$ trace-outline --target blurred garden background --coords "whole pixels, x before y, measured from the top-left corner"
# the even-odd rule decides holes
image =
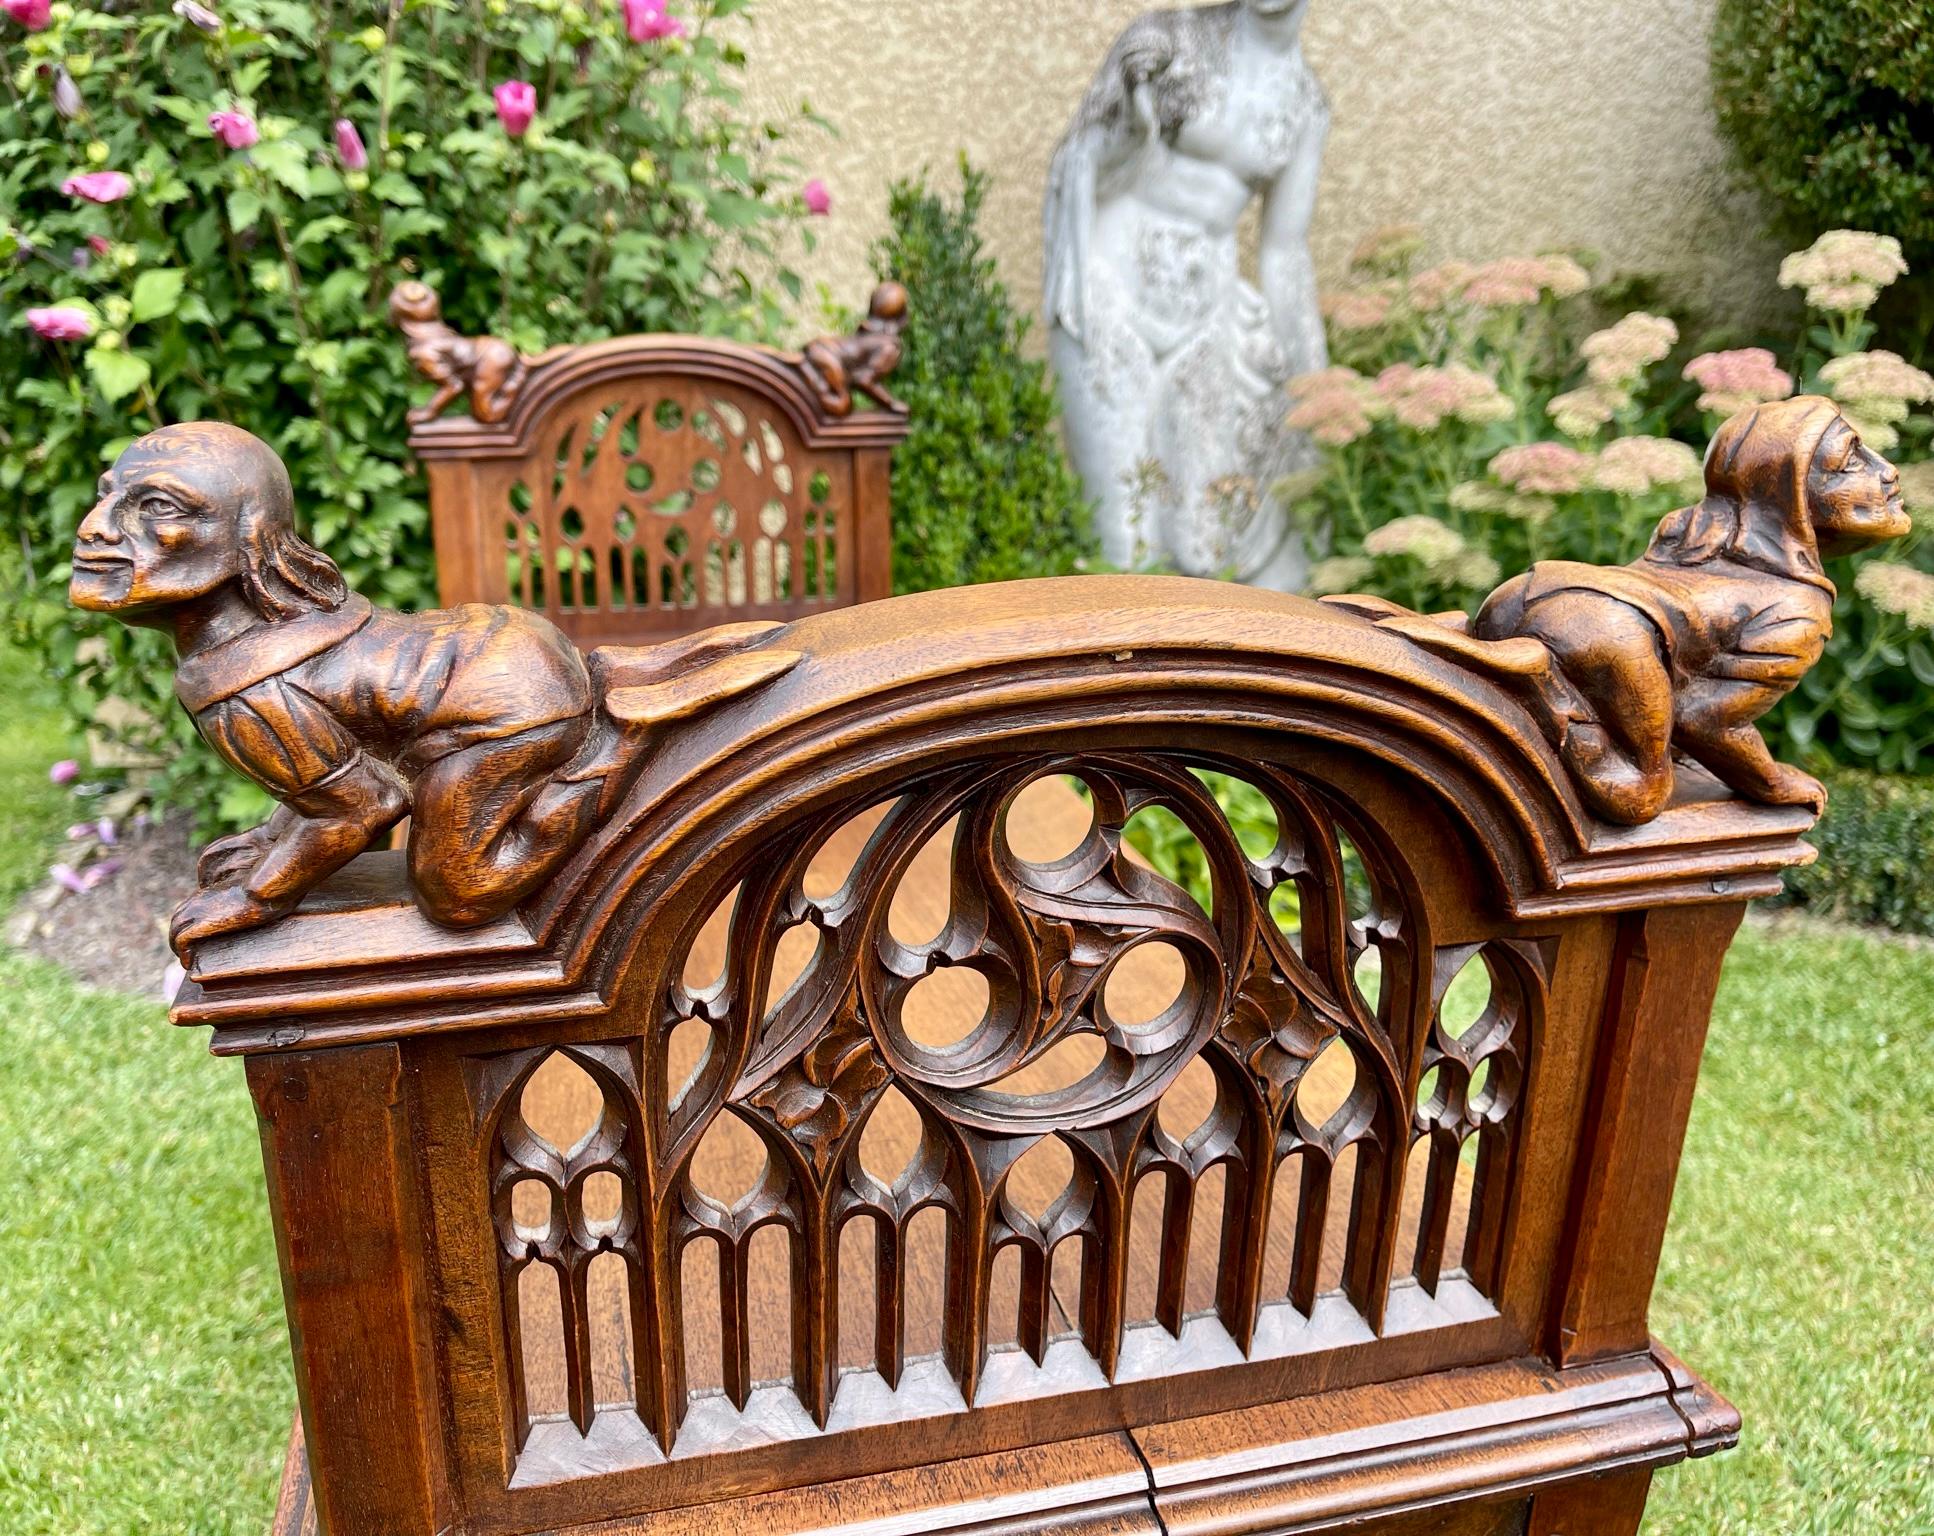
[[[788,343],[847,326],[875,278],[902,281],[915,297],[897,389],[913,413],[893,479],[896,586],[907,590],[1099,568],[1086,502],[1066,459],[1038,318],[1040,192],[1048,153],[1098,56],[1139,6],[1048,7],[787,0],[230,0],[220,5],[4,0],[6,99],[0,102],[0,685],[13,713],[0,753],[0,903],[15,905],[0,1093],[9,1143],[0,1234],[0,1531],[222,1531],[259,1529],[286,1436],[290,1369],[249,1111],[238,1076],[163,1022],[159,888],[185,875],[190,838],[260,820],[264,797],[218,769],[171,698],[166,643],[66,609],[67,552],[101,470],[130,439],[163,422],[217,416],[265,435],[290,463],[305,530],[378,602],[426,607],[436,591],[423,480],[405,445],[405,409],[422,398],[381,302],[404,275],[432,281],[458,331],[506,336],[522,351],[644,330]],[[1628,0],[1608,5],[1316,1],[1308,48],[1337,116],[1314,236],[1332,365],[1289,382],[1281,414],[1324,452],[1293,484],[1241,487],[1297,519],[1319,591],[1371,591],[1420,608],[1466,607],[1533,559],[1631,560],[1663,513],[1696,496],[1702,445],[1728,413],[1798,392],[1827,393],[1902,470],[1910,511],[1934,519],[1934,7],[1915,0]],[[1934,1090],[1915,1067],[1930,1037],[1934,919],[1934,542],[1920,536],[1830,571],[1842,591],[1828,657],[1766,725],[1776,750],[1830,784],[1819,864],[1792,877],[1784,912],[1750,923],[1728,965],[1669,1243],[1656,1324],[1747,1416],[1742,1451],[1660,1482],[1648,1532],[1934,1530],[1934,1314],[1923,1272]]]

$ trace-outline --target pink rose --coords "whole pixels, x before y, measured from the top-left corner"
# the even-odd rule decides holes
[[[37,335],[48,340],[85,340],[93,333],[94,323],[86,312],[72,306],[54,306],[42,308],[29,308],[26,312],[27,322]],[[55,764],[49,775],[55,783],[65,783],[78,772],[78,766],[70,762]],[[62,768],[73,769],[64,778],[60,776]]]
[[[822,179],[815,178],[807,182],[803,190],[804,203],[809,214],[815,216],[825,216],[831,213],[832,201],[831,193]]]
[[[48,771],[49,781],[57,785],[65,785],[75,780],[79,776],[80,766],[76,760],[67,759],[58,761],[51,765]]]
[[[534,85],[520,80],[511,80],[498,85],[493,93],[497,115],[506,133],[513,138],[524,136],[537,112],[537,94]]]
[[[207,119],[208,126],[229,150],[244,150],[259,142],[259,131],[254,120],[244,112],[221,110],[210,114]]]
[[[112,253],[112,243],[104,236],[97,234],[87,236],[86,243],[95,256],[104,258]]]
[[[684,23],[666,13],[666,0],[622,0],[626,29],[632,41],[640,43],[687,35]]]
[[[133,182],[127,174],[116,171],[95,171],[69,176],[60,186],[64,194],[103,205],[117,202],[127,197],[133,189]]]
[[[46,28],[50,22],[51,0],[0,0],[8,16],[29,31],[37,32]]]
[[[334,122],[334,136],[337,155],[344,168],[351,171],[360,171],[366,169],[368,162],[367,150],[354,122],[343,117]]]

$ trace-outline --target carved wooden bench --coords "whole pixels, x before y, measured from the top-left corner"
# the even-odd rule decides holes
[[[410,445],[426,467],[441,603],[507,603],[544,613],[579,645],[643,642],[735,620],[782,620],[891,594],[890,462],[909,426],[903,405],[885,392],[908,302],[896,284],[881,288],[857,337],[816,340],[801,355],[693,336],[635,336],[553,350],[526,362],[491,338],[462,338],[442,325],[433,292],[416,283],[400,285],[391,302],[419,368],[443,385],[429,407],[414,413]],[[500,348],[499,369],[479,382],[474,350]],[[436,419],[443,405],[467,393],[469,415]],[[870,393],[884,408],[855,412],[855,393]]]
[[[1817,785],[1754,755],[1742,734],[1818,652],[1819,553],[1904,532],[1896,479],[1824,401],[1799,401],[1728,426],[1710,462],[1707,501],[1665,521],[1647,559],[1616,571],[1542,565],[1463,623],[1174,578],[1091,577],[925,594],[586,659],[534,618],[371,613],[295,535],[274,455],[230,427],[168,428],[124,454],[76,542],[74,600],[184,637],[178,690],[217,749],[287,802],[274,823],[213,849],[176,928],[192,964],[173,1016],[244,1062],[261,1124],[301,1405],[276,1530],[371,1536],[907,1531],[1632,1536],[1655,1468],[1729,1446],[1738,1416],[1648,1334],[1647,1312],[1719,967],[1746,904],[1807,858]],[[1157,875],[1123,840],[1139,817],[1196,861],[1192,890]],[[1663,711],[1593,712],[1608,692],[1642,700],[1659,672]],[[364,852],[408,808],[412,853]],[[1631,611],[1662,626],[1605,648]]]

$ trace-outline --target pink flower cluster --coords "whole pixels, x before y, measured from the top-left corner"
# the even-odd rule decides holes
[[[1934,400],[1934,377],[1891,352],[1877,351],[1846,355],[1829,361],[1819,375],[1850,421],[1875,450],[1885,453],[1896,447],[1900,437],[1896,427],[1911,414],[1911,406]]]
[[[1413,308],[1430,313],[1456,303],[1487,309],[1525,308],[1536,304],[1545,296],[1563,300],[1584,292],[1590,285],[1589,273],[1572,257],[1560,254],[1535,257],[1507,257],[1476,266],[1455,260],[1419,273],[1411,282],[1410,295]]]
[[[1555,397],[1547,406],[1548,414],[1567,436],[1582,438],[1593,436],[1599,428],[1608,424],[1630,403],[1630,394],[1623,389],[1595,382]]]
[[[687,35],[684,23],[666,13],[666,0],[621,0],[627,34],[635,42],[659,41],[670,38],[681,38]]]
[[[1307,433],[1319,443],[1334,448],[1345,447],[1368,433],[1374,419],[1384,414],[1388,405],[1376,387],[1352,368],[1337,366],[1293,379],[1287,389],[1295,403],[1285,423],[1292,429]]]
[[[1489,462],[1489,471],[1501,484],[1528,494],[1561,495],[1579,492],[1590,483],[1594,462],[1593,457],[1567,445],[1554,442],[1542,442],[1503,450]]]
[[[1647,367],[1664,359],[1679,340],[1679,329],[1672,320],[1642,312],[1631,312],[1613,326],[1587,337],[1580,349],[1588,361],[1588,374],[1593,382],[1622,389],[1636,382]]]
[[[1900,563],[1887,561],[1871,561],[1861,566],[1855,577],[1855,588],[1877,608],[1905,619],[1911,627],[1934,631],[1934,576]]]
[[[1400,223],[1377,227],[1362,237],[1352,251],[1349,259],[1351,267],[1381,270],[1401,266],[1422,249],[1424,242],[1422,229],[1414,224]]]
[[[1338,290],[1322,296],[1321,305],[1323,316],[1338,330],[1348,332],[1372,330],[1386,323],[1394,310],[1397,294],[1389,284],[1377,284],[1368,287]]]
[[[814,177],[806,183],[802,192],[804,205],[809,215],[816,217],[824,217],[830,214],[832,207],[832,197],[829,189],[823,180]]]
[[[30,32],[37,32],[49,27],[51,16],[51,0],[0,0],[7,15],[14,21]]]
[[[1829,313],[1862,313],[1875,303],[1883,290],[1909,271],[1900,242],[1895,237],[1844,229],[1825,232],[1809,249],[1789,255],[1782,263],[1778,281],[1783,288],[1803,288],[1809,307]]]
[[[1600,452],[1592,474],[1598,488],[1619,494],[1637,496],[1658,489],[1690,489],[1698,486],[1702,478],[1701,459],[1691,447],[1673,440],[1646,436],[1635,436],[1616,439]]]
[[[1786,400],[1795,390],[1792,376],[1778,367],[1773,352],[1763,348],[1747,348],[1703,354],[1689,362],[1682,377],[1700,386],[1703,392],[1697,403],[1701,410],[1727,417],[1762,403]]]
[[[1395,364],[1380,373],[1374,386],[1398,422],[1419,431],[1433,431],[1452,417],[1471,425],[1509,420],[1515,409],[1490,377],[1465,365],[1425,366]]]

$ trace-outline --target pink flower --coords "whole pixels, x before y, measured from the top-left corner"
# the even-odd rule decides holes
[[[57,785],[64,785],[72,782],[79,776],[80,766],[76,760],[67,759],[58,761],[51,765],[48,771],[49,781]]]
[[[112,244],[106,237],[98,234],[94,234],[87,237],[86,243],[96,257],[105,257],[112,253]]]
[[[366,169],[368,162],[366,147],[355,124],[346,117],[335,120],[333,128],[336,151],[339,161],[346,170],[359,171]]]
[[[98,828],[95,822],[82,822],[69,825],[66,834],[67,839],[71,841],[85,841],[92,840],[96,835]]]
[[[1590,478],[1594,463],[1591,456],[1565,445],[1552,441],[1505,449],[1490,461],[1489,471],[1500,482],[1519,491],[1536,494],[1559,495],[1574,493],[1584,488]]]
[[[37,32],[46,28],[50,22],[51,0],[0,0],[8,16],[31,32]]]
[[[504,131],[513,138],[524,136],[537,112],[537,94],[534,85],[520,80],[510,80],[499,85],[493,92],[496,111]]]
[[[1762,403],[1784,400],[1792,395],[1795,383],[1791,375],[1778,367],[1773,352],[1762,347],[1703,354],[1693,359],[1684,370],[1684,378],[1701,386],[1703,392],[1698,402],[1699,409],[1728,416]]]
[[[41,307],[26,310],[27,323],[43,339],[60,341],[85,340],[93,333],[94,323],[86,311],[70,306]],[[72,772],[64,779],[57,775],[62,766],[72,767],[78,772],[77,765],[57,764],[50,775],[55,783],[62,783],[73,777]]]
[[[89,889],[88,883],[74,867],[65,863],[56,863],[49,867],[49,875],[55,883],[71,893],[80,894]]]
[[[231,150],[244,150],[256,144],[260,137],[256,122],[245,113],[229,110],[221,110],[210,114],[207,119],[208,128]]]
[[[96,824],[95,830],[101,842],[110,846],[118,845],[119,839],[117,825],[113,818],[104,816]]]
[[[69,176],[60,186],[64,194],[99,204],[110,204],[125,199],[133,190],[133,182],[127,174],[116,171],[95,171]]]
[[[807,182],[803,190],[804,205],[811,216],[825,216],[831,213],[832,201],[831,193],[823,180],[815,178]]]
[[[222,26],[221,18],[217,14],[193,0],[175,0],[175,4],[171,7],[173,14],[187,20],[199,29],[210,34],[220,33]]]
[[[666,13],[666,0],[622,0],[626,29],[632,41],[641,43],[686,36],[684,23]]]

